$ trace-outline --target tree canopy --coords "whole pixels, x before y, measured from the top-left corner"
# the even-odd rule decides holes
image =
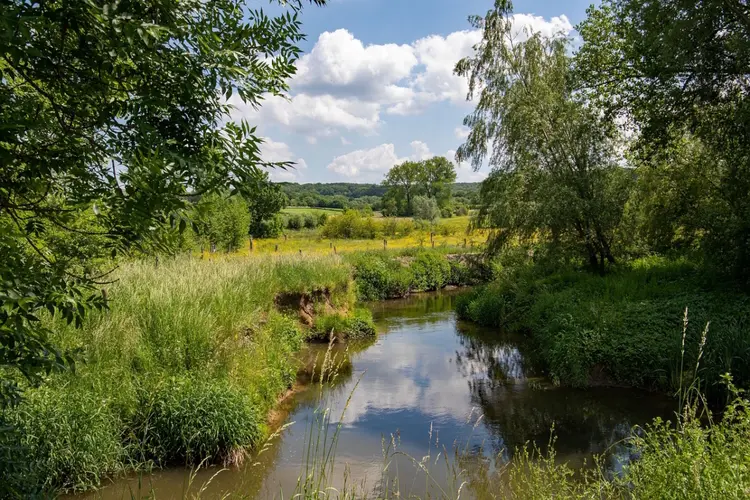
[[[510,2],[498,0],[485,17],[471,18],[472,26],[483,31],[483,38],[475,48],[475,54],[460,61],[456,67],[456,73],[469,79],[470,97],[478,93],[478,102],[474,112],[463,121],[470,131],[467,141],[457,151],[457,161],[470,161],[477,169],[487,160],[493,171],[482,186],[478,224],[497,229],[491,239],[490,251],[496,250],[513,238],[529,241],[540,237],[562,247],[576,249],[587,258],[593,268],[603,270],[606,262],[614,262],[614,233],[622,213],[626,196],[615,188],[628,182],[629,175],[617,165],[614,127],[577,95],[571,76],[571,61],[567,39],[561,34],[550,37],[528,31],[520,36],[514,30]]]
[[[283,94],[299,53],[301,0],[287,1],[281,14],[273,18],[239,0],[95,3],[81,0],[33,3],[11,0],[0,8],[0,112],[3,125],[0,135],[0,255],[0,364],[3,368],[2,403],[17,401],[19,375],[36,384],[46,372],[71,366],[73,357],[52,345],[38,318],[43,310],[58,314],[79,325],[89,307],[106,307],[106,300],[94,287],[105,278],[75,267],[74,262],[45,241],[52,229],[99,236],[112,257],[122,252],[164,246],[172,229],[183,230],[189,222],[184,214],[192,197],[221,191],[242,192],[257,184],[263,168],[288,165],[263,161],[258,150],[261,140],[249,124],[231,122],[228,99],[234,95],[257,107],[265,94]],[[93,222],[85,229],[76,228],[76,215],[92,210]]]
[[[387,173],[383,183],[389,189],[384,196],[383,208],[385,212],[392,212],[391,215],[413,215],[414,211],[413,202],[417,196],[424,196],[435,199],[439,208],[446,208],[451,200],[451,190],[456,178],[455,166],[444,157],[435,157],[422,161],[407,161],[395,166]]]

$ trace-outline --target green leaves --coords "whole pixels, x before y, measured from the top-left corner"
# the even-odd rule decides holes
[[[56,352],[39,325],[37,309],[61,314],[68,322],[80,327],[89,308],[103,307],[92,287],[103,252],[113,259],[125,252],[167,251],[174,236],[187,228],[186,208],[195,196],[255,186],[263,167],[286,167],[290,164],[263,162],[255,128],[244,122],[233,124],[227,99],[235,95],[256,107],[266,94],[283,95],[301,49],[296,45],[304,38],[298,14],[302,1],[288,2],[274,18],[260,10],[248,11],[244,2],[228,0],[211,2],[166,0],[125,2],[80,0],[34,3],[12,0],[0,7],[0,164],[0,246],[3,258],[0,268],[4,281],[21,284],[20,292],[12,287],[0,288],[1,361],[11,372],[17,370],[33,383],[41,382],[39,374],[68,364],[65,354]],[[32,290],[35,298],[28,303],[24,297]]]

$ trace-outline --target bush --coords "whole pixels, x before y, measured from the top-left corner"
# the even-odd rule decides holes
[[[399,261],[379,252],[367,252],[350,257],[354,266],[354,277],[357,288],[358,299],[364,301],[404,297],[408,294],[413,280],[413,275],[409,268],[402,265]]]
[[[298,214],[292,214],[287,216],[286,223],[286,228],[290,230],[300,230],[303,226],[303,221],[302,217]]]
[[[347,210],[341,215],[328,218],[325,225],[322,230],[322,236],[331,239],[375,239],[378,235],[378,226],[372,217],[364,217],[358,212],[354,210]]]
[[[436,252],[426,251],[422,251],[417,254],[410,267],[413,277],[412,289],[419,291],[437,290],[448,284],[451,276],[451,267],[446,257]]]
[[[261,423],[266,416],[257,413],[248,397],[240,391],[231,387],[227,382],[208,381],[199,376],[194,378],[182,377],[173,377],[153,385],[143,387],[140,393],[141,400],[131,426],[134,431],[134,445],[142,456],[142,460],[152,460],[161,466],[172,464],[198,465],[206,457],[211,463],[226,459],[232,453],[243,450],[247,446],[257,443],[261,436]]]
[[[318,224],[318,219],[314,214],[310,213],[305,213],[303,217],[303,227],[307,229],[314,229]]]
[[[17,410],[7,415],[9,428],[1,430],[4,438],[0,443],[2,457],[10,457],[16,460],[15,466],[6,475],[3,469],[14,464],[4,461],[0,468],[4,472],[0,493],[7,487],[26,494],[41,490],[52,492],[61,489],[79,491],[98,485],[108,475],[120,470],[126,457],[124,446],[121,442],[122,423],[111,402],[112,395],[102,395],[84,386],[71,383],[56,387],[45,386],[34,392],[27,392],[27,398]]]

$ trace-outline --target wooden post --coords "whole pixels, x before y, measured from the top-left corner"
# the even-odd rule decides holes
[[[299,249],[299,254],[302,255],[302,249]]]
[[[286,243],[287,239],[287,235],[288,234],[284,233],[284,240]]]
[[[432,248],[435,248],[435,244],[434,240],[431,242]]]
[[[249,248],[250,252],[253,252],[254,248],[254,242],[253,237],[254,236],[250,235],[249,244]]]
[[[201,260],[205,259],[204,258],[204,248],[202,243],[200,247]]]
[[[386,250],[387,250],[387,239],[384,239],[383,242],[383,249]]]
[[[159,259],[158,254],[155,258],[155,268],[158,268],[159,264]]]
[[[463,245],[464,248],[466,248],[467,244],[467,240],[468,239],[464,238]]]
[[[277,243],[275,246],[275,252],[278,252],[279,248],[279,246]]]
[[[101,291],[103,299],[105,303],[108,301],[108,294],[106,289],[102,289]]]
[[[333,250],[334,254],[337,254],[337,251],[336,246],[333,246]]]
[[[430,235],[430,240],[433,247],[434,247],[434,232],[431,232]]]
[[[329,248],[333,248],[333,246],[332,242],[329,242]]]

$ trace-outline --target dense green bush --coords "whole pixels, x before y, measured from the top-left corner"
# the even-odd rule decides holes
[[[418,291],[438,290],[448,284],[451,277],[451,266],[446,256],[440,254],[435,252],[425,251],[418,253],[410,266],[413,277],[412,288]]]
[[[562,270],[552,274],[541,273],[533,266],[506,273],[493,283],[471,292],[457,301],[458,317],[487,325],[526,332],[531,336],[552,376],[565,384],[580,386],[595,384],[613,384],[666,389],[680,387],[679,363],[681,352],[684,311],[688,308],[689,323],[686,334],[686,364],[695,364],[701,335],[707,323],[711,323],[702,357],[702,367],[698,375],[709,391],[724,373],[730,370],[741,383],[750,382],[750,338],[746,333],[750,323],[750,298],[728,286],[712,284],[688,263],[651,258],[636,261],[604,277],[574,270]]]
[[[324,238],[333,239],[375,239],[379,234],[379,226],[372,217],[366,217],[356,210],[347,210],[341,215],[334,216],[328,218],[322,229],[321,233]]]
[[[349,257],[354,267],[354,277],[357,289],[357,295],[360,300],[379,300],[402,297],[408,294],[413,280],[413,275],[409,268],[405,267],[401,262],[382,252],[365,252]]]
[[[303,226],[303,220],[300,214],[292,214],[287,216],[286,221],[286,228],[290,230],[300,230]]]
[[[153,460],[157,465],[178,464],[196,465],[206,458],[211,462],[223,461],[232,453],[257,443],[261,436],[261,423],[266,415],[259,415],[247,395],[227,383],[196,377],[173,377],[152,385],[145,386],[140,392],[140,400],[136,412],[130,425],[133,430],[133,444],[142,461]]]

